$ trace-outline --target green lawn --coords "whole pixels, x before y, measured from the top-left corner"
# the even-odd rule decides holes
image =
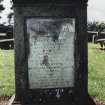
[[[88,82],[89,86],[89,94],[92,96],[99,98],[101,100],[105,101],[105,52],[100,50],[99,51],[99,47],[98,45],[90,44],[89,45],[89,51],[88,49],[89,57],[88,59],[89,63],[89,84]]]
[[[14,56],[13,52],[14,54],[13,50],[0,50],[0,96],[11,96],[14,92],[14,57],[12,56]]]
[[[89,72],[89,94],[94,97],[96,97],[100,99],[105,101],[105,52],[100,50],[99,51],[99,46],[94,44],[89,44]],[[14,86],[14,57],[13,50],[0,50],[0,96],[12,96],[10,95],[14,94],[14,89],[15,91]]]

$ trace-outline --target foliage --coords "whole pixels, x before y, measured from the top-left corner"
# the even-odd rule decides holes
[[[7,15],[9,25],[13,25],[12,22],[13,18],[14,18],[13,5],[12,1],[10,1],[11,5],[11,10],[13,11],[9,13],[8,16]]]
[[[87,26],[87,30],[90,31],[96,31],[100,33],[101,32],[105,31],[105,23],[103,22],[99,23],[101,22],[88,22]]]
[[[10,13],[9,13],[7,17],[8,17],[8,21],[9,25],[11,25],[12,17],[13,19],[14,13],[12,12]]]
[[[4,10],[5,9],[3,5],[1,3],[3,0],[0,0],[0,8],[0,12]],[[0,18],[1,18],[1,17],[0,16]]]
[[[10,0],[11,6],[10,10],[11,8],[12,11],[8,14],[7,19],[8,17],[8,23],[9,25],[13,25],[13,18],[14,14],[13,9],[13,5],[12,0]],[[2,2],[5,0],[0,0],[0,13],[1,12],[5,9],[3,5],[1,3]],[[1,15],[0,18],[1,20]],[[4,22],[4,24],[5,24],[5,23]]]

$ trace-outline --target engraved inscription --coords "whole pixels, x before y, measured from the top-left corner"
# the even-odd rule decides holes
[[[29,40],[29,45],[28,64],[28,71],[29,83],[30,89],[43,88],[50,88],[69,87],[73,87],[74,85],[74,46],[75,28],[75,19],[69,18],[53,19],[49,18],[46,19],[30,18],[26,20],[27,29],[27,33]]]

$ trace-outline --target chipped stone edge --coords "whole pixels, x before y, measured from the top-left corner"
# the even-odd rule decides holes
[[[6,105],[12,105],[15,99],[15,95],[13,95],[9,100],[8,104]]]

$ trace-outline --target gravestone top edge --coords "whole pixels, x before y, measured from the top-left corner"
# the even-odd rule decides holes
[[[87,3],[89,1],[87,0],[12,0],[14,4],[33,4],[34,2],[34,4],[47,3],[53,3],[62,4],[67,3],[72,4],[70,3],[75,3],[79,4],[80,2],[80,4]]]

